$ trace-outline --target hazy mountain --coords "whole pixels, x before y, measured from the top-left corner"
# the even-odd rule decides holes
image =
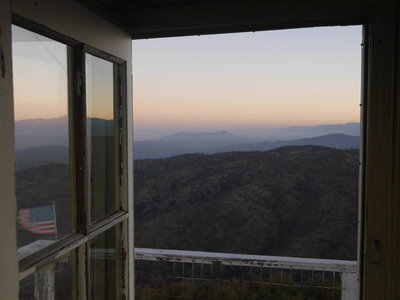
[[[312,126],[293,126],[281,128],[262,128],[242,129],[234,130],[237,132],[253,138],[271,141],[283,140],[300,139],[338,133],[347,135],[356,136],[360,136],[360,123],[354,123],[334,124],[327,124]]]
[[[202,153],[209,154],[236,151],[265,151],[289,145],[314,145],[344,149],[354,149],[359,148],[359,137],[340,134],[333,134],[310,138],[295,140],[283,140],[272,142],[262,142],[250,139],[246,137],[232,134],[225,131],[218,132],[207,132],[193,133],[181,132],[155,140],[143,141],[135,141],[134,146],[134,159],[162,158],[191,153]],[[66,163],[68,156],[68,141],[66,136],[59,136],[37,135],[16,135],[18,145],[16,155],[16,163],[17,169],[21,169],[40,166],[50,163]],[[113,133],[113,124],[111,121],[99,119],[92,119],[92,126],[91,131],[93,136],[111,136]]]
[[[180,132],[157,139],[157,140],[170,141],[192,141],[199,142],[197,141],[211,142],[223,144],[229,144],[236,143],[242,141],[253,141],[245,136],[235,135],[230,133],[226,131],[220,131],[218,132],[199,132],[195,133],[187,132]]]
[[[35,119],[20,120],[15,122],[15,130],[16,134],[21,135],[44,135],[42,136],[51,135],[55,135],[68,136],[68,120],[67,116],[62,116],[62,117],[46,119],[41,118]]]
[[[110,136],[114,135],[114,121],[112,120],[108,120],[96,118],[91,118],[93,119],[88,119],[91,120],[90,125],[90,134],[93,136]]]
[[[330,124],[326,124],[307,126],[269,127],[230,126],[222,128],[222,129],[237,135],[245,136],[252,139],[263,141],[273,141],[282,140],[299,139],[338,133],[355,136],[360,135],[360,123],[356,122],[348,122],[350,123]],[[135,139],[139,141],[148,140],[154,140],[171,133],[181,131],[181,129],[176,127],[175,129],[159,126],[155,127],[155,126],[150,127],[140,123],[136,123],[134,127],[134,133]],[[189,131],[197,131],[193,125]]]
[[[44,119],[36,119],[20,120],[15,122],[15,135],[16,149],[20,149],[34,147],[49,145],[60,145],[67,146],[69,142],[69,136],[68,138],[69,128],[68,119],[66,115],[58,118]],[[102,135],[112,135],[114,131],[113,121],[96,118],[92,118],[91,121],[91,134],[95,136]]]
[[[17,150],[26,148],[37,147],[48,145],[59,145],[66,146],[69,144],[69,140],[68,136],[56,135],[52,135],[30,134],[26,134],[26,135],[16,133],[15,136],[15,145]]]
[[[16,169],[18,170],[30,168],[37,167],[48,164],[67,164],[69,159],[69,148],[65,146],[59,145],[49,145],[45,146],[33,147],[17,150],[16,153]]]
[[[180,132],[154,140],[144,141],[134,141],[134,153],[135,159],[150,158],[160,158],[189,153],[201,153],[206,152],[210,149],[238,143],[248,143],[252,141],[257,142],[257,140],[252,140],[246,137],[232,134],[225,131],[218,132],[206,132],[194,133]]]
[[[355,149],[359,148],[359,136],[350,136],[342,134],[332,134],[328,135],[296,140],[288,140],[272,142],[258,142],[245,137],[234,135],[223,131],[215,133],[177,133],[157,140],[147,141],[135,141],[134,146],[134,153],[135,159],[156,158],[162,158],[191,153],[201,153],[210,154],[235,151],[265,151],[289,145],[314,145],[344,149]],[[236,143],[238,139],[246,142]]]
[[[358,140],[355,136],[359,136],[359,123],[338,124],[311,126],[295,126],[283,128],[272,128],[254,129],[250,136],[263,136],[265,139],[253,139],[246,136],[233,134],[226,131],[189,133],[190,132],[180,132],[153,140],[141,141],[134,141],[134,154],[136,159],[169,157],[189,153],[213,153],[235,151],[264,151],[287,145],[317,145],[340,148],[358,148]],[[68,146],[69,142],[68,134],[69,126],[67,116],[57,118],[21,120],[15,122],[15,131],[16,149],[20,150],[26,148],[54,145]],[[90,123],[90,131],[93,136],[105,135],[110,136],[114,134],[114,124],[112,120],[105,120],[97,118],[93,118]],[[335,134],[349,135],[354,137],[335,136]],[[316,137],[327,135],[327,137],[320,140]],[[316,140],[304,140],[311,137]]]
[[[360,136],[352,136],[341,134],[331,134],[329,135],[321,136],[317,137],[295,140],[291,140],[271,142],[256,143],[238,144],[215,148],[207,151],[209,154],[216,153],[236,151],[265,151],[275,149],[283,146],[306,145],[314,145],[319,146],[330,147],[340,149],[359,149],[360,145]]]
[[[238,253],[324,258],[349,259],[354,260],[356,256],[357,242],[358,172],[358,150],[343,150],[314,146],[291,146],[263,152],[233,152],[210,155],[198,154],[190,154],[162,159],[135,161],[135,242],[138,247],[193,250]]]

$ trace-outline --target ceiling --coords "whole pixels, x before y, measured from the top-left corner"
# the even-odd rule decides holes
[[[128,31],[134,39],[174,36],[208,34],[286,28],[343,24],[344,25],[363,23],[365,17],[362,12],[368,11],[366,3],[371,3],[375,1],[355,0],[227,0],[76,0],[107,19]]]

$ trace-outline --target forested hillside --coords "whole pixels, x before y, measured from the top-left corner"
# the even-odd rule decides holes
[[[264,152],[233,152],[210,155],[190,154],[163,159],[135,160],[135,235],[136,247],[179,249],[288,256],[346,259],[356,259],[358,187],[358,150],[341,150],[316,146],[292,146]]]
[[[57,234],[59,238],[64,237],[71,232],[71,213],[70,204],[71,206],[69,179],[70,172],[68,164],[48,164],[43,166],[21,170],[16,172],[16,194],[18,206],[18,210],[46,205],[55,205],[55,210],[57,226]],[[20,224],[17,225],[18,233],[18,247],[26,245],[40,239],[54,240],[56,235],[41,235],[35,234],[23,229]]]
[[[141,247],[243,253],[286,256],[347,259],[356,259],[358,184],[358,150],[341,150],[316,146],[290,146],[264,152],[232,152],[209,155],[201,154],[189,154],[162,159],[135,160],[135,247]],[[70,231],[68,179],[69,169],[66,164],[50,164],[40,167],[21,170],[16,174],[19,209],[56,203],[58,235],[62,236]],[[39,238],[19,227],[19,239],[28,242]]]

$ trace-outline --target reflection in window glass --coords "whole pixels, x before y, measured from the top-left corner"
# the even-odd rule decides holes
[[[76,274],[74,267],[75,253],[64,256],[55,262],[48,265],[43,268],[20,281],[19,299],[23,300],[42,299],[46,299],[69,300],[74,298],[73,296],[75,292],[76,282]]]
[[[90,242],[90,286],[92,299],[101,300],[111,299],[109,300],[119,299],[119,295],[118,293],[121,279],[119,275],[120,271],[120,249],[119,227],[115,227],[99,235]]]
[[[115,211],[117,207],[115,184],[115,157],[116,153],[115,149],[114,126],[114,85],[113,64],[102,59],[86,54],[86,60],[87,118],[87,137],[88,187],[90,206],[90,212],[91,220],[95,221]]]
[[[18,238],[19,256],[24,257],[42,248],[72,232],[70,191],[69,138],[68,109],[68,71],[67,58],[68,46],[14,25],[12,31],[14,98],[16,154],[16,192],[18,211]]]

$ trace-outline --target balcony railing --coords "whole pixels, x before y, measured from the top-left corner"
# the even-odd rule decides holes
[[[137,298],[140,299],[140,295],[144,295],[143,300],[148,296],[155,296],[159,299],[218,299],[217,294],[227,290],[229,286],[233,289],[228,292],[248,293],[268,295],[268,299],[335,299],[350,300],[357,299],[358,286],[357,281],[357,262],[340,260],[268,256],[207,252],[136,248],[136,280]],[[203,284],[204,289],[198,288]]]

